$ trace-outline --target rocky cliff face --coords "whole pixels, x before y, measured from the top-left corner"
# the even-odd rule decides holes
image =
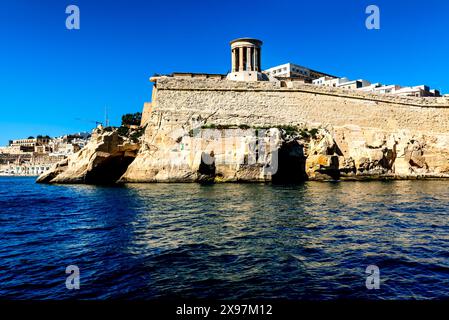
[[[245,128],[203,128],[193,135],[185,130],[165,132],[163,128],[147,131],[142,147],[137,156],[120,180],[122,182],[191,182],[195,181],[236,182],[264,181],[283,182],[295,182],[304,180],[393,179],[438,178],[449,177],[449,140],[447,136],[439,137],[401,132],[390,133],[353,126],[345,128],[287,128],[273,126],[265,129]]]
[[[119,135],[116,130],[110,131],[105,131],[100,129],[96,129],[89,143],[81,150],[56,164],[47,172],[40,176],[37,180],[38,183],[75,183],[98,184],[115,183],[126,170],[128,166],[134,159],[140,147],[140,143],[135,143]]]
[[[314,152],[308,156],[306,165],[309,178],[322,178],[321,174],[328,172],[337,172],[337,179],[382,179],[386,178],[395,179],[440,178],[449,178],[449,135],[431,135],[400,130],[393,132],[388,132],[371,128],[362,128],[354,126],[340,128],[332,128],[329,134],[329,139],[332,138],[335,146],[335,152],[326,152],[321,148],[317,153],[322,156],[315,156]]]
[[[262,130],[231,128],[196,128],[188,130],[181,128],[168,127],[164,128],[160,127],[156,128],[148,127],[142,147],[134,161],[119,181],[124,182],[166,182],[221,181],[265,181],[270,180],[276,169],[277,154],[284,143],[281,132],[276,128]]]

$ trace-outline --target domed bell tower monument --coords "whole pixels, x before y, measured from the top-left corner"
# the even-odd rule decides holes
[[[231,72],[227,76],[227,80],[244,81],[257,81],[264,80],[263,74],[261,72],[261,51],[262,41],[251,38],[239,38],[230,42],[231,48],[231,57],[232,67]]]

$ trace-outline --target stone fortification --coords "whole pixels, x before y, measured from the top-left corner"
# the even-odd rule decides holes
[[[196,181],[205,179],[219,181],[263,181],[290,177],[316,179],[336,178],[340,179],[361,178],[398,178],[445,177],[449,172],[449,100],[445,98],[421,98],[376,94],[329,87],[321,87],[299,82],[237,82],[225,80],[160,77],[151,79],[155,84],[151,103],[144,104],[143,125],[147,125],[141,150],[120,181]],[[267,145],[271,148],[260,148]]]

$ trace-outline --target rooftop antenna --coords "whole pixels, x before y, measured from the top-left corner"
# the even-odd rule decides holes
[[[108,117],[107,106],[105,108],[105,127],[109,127],[109,121]]]

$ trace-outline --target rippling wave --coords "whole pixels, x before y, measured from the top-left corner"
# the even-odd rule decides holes
[[[195,184],[132,184],[120,187],[37,185],[32,178],[0,178],[0,298],[5,299],[95,299],[118,298],[129,299],[186,298],[247,299],[259,298],[314,299],[356,298],[361,299],[421,299],[446,298],[449,294],[449,181],[409,181],[328,183],[308,182],[300,185],[232,184],[203,185]],[[81,290],[67,290],[65,286],[65,267],[76,264],[80,269]],[[380,269],[381,286],[379,290],[366,290],[367,265],[377,265]]]

